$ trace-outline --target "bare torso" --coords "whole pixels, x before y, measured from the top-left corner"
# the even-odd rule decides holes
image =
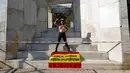
[[[59,28],[59,32],[65,32],[65,26],[64,25],[60,25]]]

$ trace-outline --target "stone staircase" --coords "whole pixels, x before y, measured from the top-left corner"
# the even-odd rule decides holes
[[[29,67],[34,68],[48,68],[48,60],[51,53],[52,52],[55,50],[57,39],[57,33],[56,35],[57,30],[53,28],[54,29],[49,29],[49,30],[43,33],[44,32],[42,32],[40,37],[35,38],[33,41],[35,43],[27,43],[25,49],[17,52],[17,59],[9,60],[6,62],[10,65],[16,68],[31,68]],[[78,34],[77,36],[71,31],[73,30],[69,30],[69,32],[67,34],[67,41],[71,49],[71,51],[76,51],[80,52],[81,56],[82,64],[82,68],[95,69],[121,69],[121,64],[117,62],[111,61],[109,60],[108,53],[102,51],[98,51],[98,46],[95,44],[84,44],[82,43],[83,39],[81,37],[80,39]],[[59,45],[58,50],[58,51],[62,51],[66,52],[67,50],[65,46],[63,41],[60,41],[63,43]],[[40,42],[41,43],[36,43],[36,42]],[[81,33],[75,32],[79,34]]]
[[[41,37],[52,37],[50,38],[54,37],[52,38],[57,38],[58,34],[58,29],[56,28],[50,28],[46,31],[45,32],[41,32]],[[69,29],[68,32],[66,32],[67,37],[80,37],[81,36],[80,32],[77,32],[72,29]]]

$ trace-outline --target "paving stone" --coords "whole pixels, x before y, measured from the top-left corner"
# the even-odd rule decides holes
[[[16,71],[15,73],[43,73],[41,72],[46,73],[94,73],[94,71],[93,70],[81,69],[76,69],[66,68],[68,69],[64,68],[59,68],[53,69],[54,68],[50,69],[43,69],[35,71],[34,69],[24,69]]]

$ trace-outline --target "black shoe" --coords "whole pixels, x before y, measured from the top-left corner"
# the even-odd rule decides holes
[[[69,50],[68,50],[68,52],[73,52]]]
[[[53,51],[56,52],[57,52],[57,50]]]

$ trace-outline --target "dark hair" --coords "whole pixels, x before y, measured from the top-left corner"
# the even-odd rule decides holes
[[[65,24],[64,20],[60,20],[60,24],[61,26],[61,21],[63,21],[63,26]]]

